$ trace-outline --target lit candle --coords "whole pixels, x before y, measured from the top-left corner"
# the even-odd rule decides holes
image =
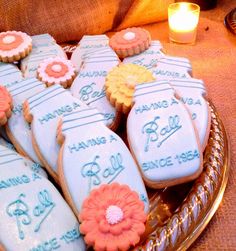
[[[196,41],[197,28],[199,17],[200,8],[197,4],[181,2],[179,3],[170,4],[168,10],[169,35],[170,40],[174,42],[181,43],[185,43],[192,44]]]

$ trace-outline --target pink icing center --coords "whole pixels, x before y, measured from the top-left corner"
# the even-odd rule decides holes
[[[16,48],[22,44],[23,43],[23,39],[20,35],[14,34],[8,33],[10,34],[1,34],[0,37],[0,50],[11,50]]]
[[[45,71],[49,77],[59,78],[65,76],[68,71],[69,71],[68,66],[61,62],[53,62],[50,64],[48,64],[45,70]]]
[[[113,205],[109,206],[106,210],[106,219],[109,224],[112,225],[116,224],[123,220],[124,215],[122,209],[119,207],[115,205]]]

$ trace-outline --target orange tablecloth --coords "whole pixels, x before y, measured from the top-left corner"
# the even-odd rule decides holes
[[[168,26],[167,22],[160,23],[144,26],[152,33],[152,39],[156,39],[160,40],[164,47],[167,54],[175,56],[181,56],[189,58],[192,63],[194,77],[199,78],[204,80],[208,91],[208,97],[212,100],[216,107],[224,124],[230,140],[231,148],[231,167],[229,181],[221,205],[211,221],[205,230],[194,244],[192,245],[191,250],[236,250],[236,215],[235,211],[236,201],[236,37],[229,33],[225,28],[222,22],[213,21],[207,18],[201,18],[199,24],[197,41],[194,46],[171,44],[168,39]]]

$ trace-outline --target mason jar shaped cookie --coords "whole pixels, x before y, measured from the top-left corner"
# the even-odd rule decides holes
[[[138,164],[144,180],[147,185],[154,188],[161,188],[186,182],[195,179],[202,172],[202,153],[199,138],[188,111],[185,107],[175,96],[174,90],[167,82],[159,81],[142,84],[136,86],[133,100],[134,104],[128,116],[127,125],[127,136],[131,151]]]

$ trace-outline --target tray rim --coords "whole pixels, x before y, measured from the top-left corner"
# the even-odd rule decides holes
[[[223,175],[221,183],[216,193],[213,203],[210,208],[205,215],[201,220],[195,230],[185,239],[177,250],[177,251],[186,250],[193,244],[205,229],[216,212],[223,198],[226,187],[228,182],[230,167],[230,156],[231,158],[230,149],[230,144],[228,135],[225,129],[224,123],[222,121],[217,111],[217,110],[212,101],[209,101],[212,107],[214,107],[215,112],[218,116],[218,120],[220,121],[222,129],[222,132],[224,136],[224,151],[226,154],[226,156],[224,160],[223,171]]]

